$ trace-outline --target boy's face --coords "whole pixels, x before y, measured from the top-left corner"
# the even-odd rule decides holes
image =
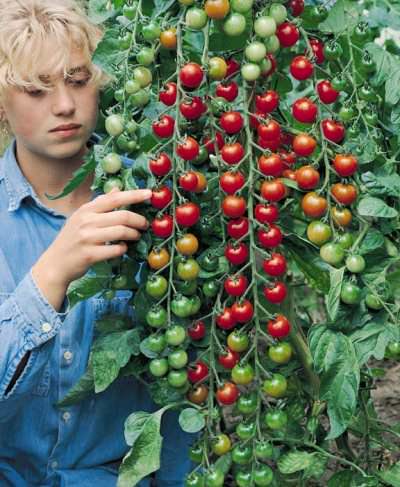
[[[7,91],[3,105],[5,116],[17,141],[17,146],[22,145],[24,151],[48,159],[66,159],[82,154],[86,151],[86,143],[95,128],[98,114],[98,102],[99,90],[97,86],[88,82],[90,75],[85,66],[87,62],[81,51],[73,50],[71,57],[71,64],[68,68],[69,73],[73,73],[71,78],[64,79],[62,73],[51,79],[52,90],[48,92],[31,88],[23,90],[12,87]],[[60,126],[73,125],[77,126],[71,130],[59,130]]]

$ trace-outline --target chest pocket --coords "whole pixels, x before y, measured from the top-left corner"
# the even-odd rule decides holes
[[[50,361],[48,361],[44,367],[39,381],[36,386],[32,391],[32,395],[43,396],[47,396],[49,391],[50,383]],[[10,297],[13,294],[11,293],[0,292],[0,306],[6,302]],[[42,352],[40,348],[34,352],[41,354]]]

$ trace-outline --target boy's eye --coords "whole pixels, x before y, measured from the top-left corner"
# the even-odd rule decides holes
[[[70,81],[73,85],[78,86],[85,86],[89,82],[89,78],[87,77],[88,78],[78,79],[71,79]]]
[[[39,97],[40,96],[44,93],[43,90],[26,90],[26,93],[31,96],[35,97]]]

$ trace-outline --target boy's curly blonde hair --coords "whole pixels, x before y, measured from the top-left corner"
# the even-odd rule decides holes
[[[87,59],[87,65],[91,73],[91,82],[96,84],[101,88],[110,82],[110,77],[91,61],[92,55],[103,34],[102,30],[91,22],[84,10],[76,0],[0,0],[0,104],[9,87],[26,88],[35,87],[35,89],[50,90],[48,83],[44,82],[40,75],[62,72],[67,77],[71,48],[79,48]],[[50,40],[53,55],[43,60],[44,44],[48,45]]]

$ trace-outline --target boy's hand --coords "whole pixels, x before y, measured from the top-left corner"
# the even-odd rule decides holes
[[[122,191],[114,190],[108,194],[102,195],[83,205],[70,216],[65,225],[49,248],[44,252],[32,269],[33,276],[37,284],[48,298],[52,291],[46,293],[46,289],[51,286],[55,286],[59,290],[64,289],[64,293],[70,282],[82,276],[93,264],[123,255],[127,250],[127,244],[120,241],[139,240],[142,232],[148,228],[148,221],[141,215],[125,210],[118,210],[118,208],[128,205],[141,203],[151,198],[152,191],[148,189]],[[61,305],[64,295],[61,300],[54,299],[48,301]],[[106,244],[110,242],[117,242],[119,243]]]

